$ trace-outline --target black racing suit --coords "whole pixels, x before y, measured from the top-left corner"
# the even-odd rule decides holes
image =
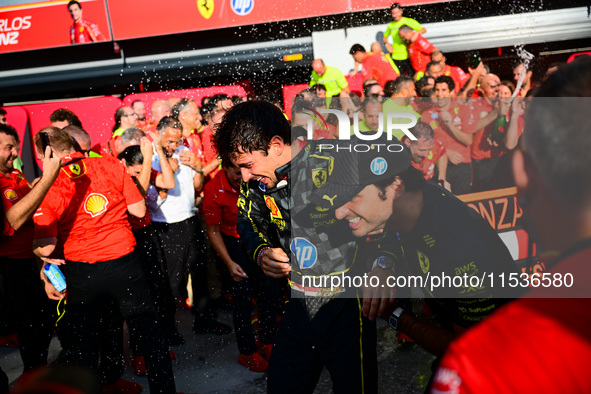
[[[330,282],[325,286],[312,286],[309,279],[314,276],[318,281],[343,272],[365,271],[360,264],[354,265],[352,255],[353,243],[345,240],[345,233],[328,237],[317,228],[337,223],[332,213],[319,213],[313,218],[316,228],[305,228],[297,225],[290,219],[309,203],[309,194],[323,185],[333,168],[333,157],[322,152],[319,141],[311,141],[287,164],[277,169],[276,175],[279,182],[275,188],[267,190],[263,184],[255,181],[242,184],[238,205],[239,209],[237,230],[249,255],[256,261],[262,247],[281,247],[290,258],[291,270],[289,281],[292,295],[280,324],[270,362],[268,377],[268,392],[273,393],[300,393],[313,392],[323,367],[327,368],[331,375],[334,392],[372,393],[377,391],[377,371],[375,323],[363,318],[360,312],[361,303],[354,289],[330,288]],[[330,242],[338,239],[341,243],[335,246]]]

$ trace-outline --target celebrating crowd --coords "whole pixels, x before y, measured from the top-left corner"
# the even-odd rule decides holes
[[[422,36],[427,30],[418,22],[403,16],[403,6],[394,2],[383,43],[371,43],[371,53],[358,43],[348,50],[363,76],[363,92],[352,92],[343,74],[320,59],[313,60],[310,87],[297,94],[290,109],[291,125],[280,105],[269,100],[216,95],[197,102],[187,97],[134,103],[116,110],[110,139],[92,142],[78,115],[65,108],[55,111],[34,138],[35,153],[43,165],[43,175],[30,183],[18,168],[20,137],[3,112],[0,119],[1,267],[6,282],[24,371],[20,387],[37,384],[31,373],[47,365],[49,342],[56,332],[63,352],[53,364],[88,368],[96,380],[93,389],[105,392],[140,392],[141,385],[121,379],[124,368],[124,321],[128,327],[135,374],[148,376],[150,393],[176,393],[171,346],[185,344],[174,317],[191,292],[194,334],[236,335],[239,363],[254,372],[267,372],[268,393],[313,393],[323,367],[329,371],[335,393],[378,393],[376,317],[384,318],[396,329],[437,357],[427,389],[436,392],[590,391],[583,361],[591,356],[589,302],[579,287],[532,295],[529,299],[485,285],[424,292],[426,320],[412,309],[411,294],[392,287],[310,286],[304,279],[365,274],[383,281],[394,275],[409,274],[425,277],[454,272],[506,274],[518,273],[511,254],[492,227],[455,196],[516,185],[540,249],[555,253],[544,262],[548,273],[576,272],[578,282],[591,278],[582,267],[589,255],[590,139],[583,134],[590,126],[580,101],[536,101],[537,97],[583,98],[591,95],[591,59],[582,57],[566,65],[552,66],[539,84],[524,64],[514,65],[515,83],[498,79],[479,58],[467,71],[447,64],[444,54]],[[227,298],[232,302],[233,328],[216,320],[215,308]],[[45,272],[58,266],[66,280],[66,290],[59,291]],[[336,109],[348,115],[349,128],[345,139]],[[566,351],[544,344],[559,335]],[[366,153],[352,153],[354,143],[372,146]],[[387,153],[375,147],[399,144],[399,152]],[[1,373],[0,392],[8,391],[8,379]],[[252,311],[258,312],[258,327],[252,327]],[[402,118],[415,120],[404,129]],[[393,137],[380,136],[391,129]]]

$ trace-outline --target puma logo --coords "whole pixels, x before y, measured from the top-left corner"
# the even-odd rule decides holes
[[[323,198],[324,199],[330,202],[331,206],[334,206],[334,201],[337,196],[338,195],[334,195],[331,199],[328,195],[324,195]]]

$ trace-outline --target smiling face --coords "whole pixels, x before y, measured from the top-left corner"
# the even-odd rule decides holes
[[[171,157],[176,150],[182,143],[182,131],[178,129],[171,127],[167,127],[164,131],[161,136],[161,144],[165,153],[167,157]]]
[[[273,188],[277,185],[278,181],[275,170],[282,165],[278,163],[276,158],[270,150],[267,156],[264,151],[259,151],[240,153],[235,156],[233,160],[234,165],[240,168],[243,181],[246,182],[253,180],[262,182],[267,188]]]
[[[0,173],[7,175],[14,169],[13,165],[14,161],[18,156],[19,145],[16,140],[13,136],[2,133],[0,133]]]
[[[82,17],[82,11],[78,4],[72,4],[68,9],[72,18],[75,22],[78,22]]]
[[[338,220],[347,220],[354,236],[359,237],[363,237],[380,230],[384,229],[386,223],[393,213],[393,208],[394,190],[392,185],[388,186],[383,194],[374,184],[367,186],[351,200],[342,206],[336,209],[335,215]]]

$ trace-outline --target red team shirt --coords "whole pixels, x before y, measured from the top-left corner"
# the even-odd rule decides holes
[[[446,150],[458,152],[462,155],[462,159],[461,163],[471,163],[471,146],[466,146],[458,141],[442,127],[442,122],[439,117],[439,113],[437,108],[433,108],[423,112],[421,117],[422,121],[429,124],[435,133],[435,137],[442,143]],[[475,132],[474,128],[470,127],[475,121],[469,107],[461,105],[453,101],[448,112],[452,115],[452,121],[453,125],[464,132],[471,133]]]
[[[70,38],[72,44],[79,43],[84,43],[100,41],[106,41],[106,39],[100,31],[98,25],[89,21],[81,20],[73,24],[70,29]]]
[[[433,147],[426,158],[422,162],[418,163],[412,161],[412,165],[417,169],[420,170],[423,175],[424,179],[429,180],[433,178],[435,171],[436,162],[440,158],[446,153],[446,149],[442,143],[436,138],[434,138],[434,143]]]
[[[233,188],[230,184],[224,171],[220,171],[212,180],[205,185],[204,190],[203,208],[205,220],[207,225],[220,225],[220,230],[223,234],[237,238],[239,238],[236,228],[238,211],[237,202],[239,195],[239,191]]]
[[[213,144],[212,137],[213,139],[213,133],[210,126],[205,126],[201,135],[201,140],[203,148],[203,153],[205,158],[204,165],[209,163],[215,159],[216,159],[218,155],[216,150]],[[210,178],[212,178],[220,171],[219,167],[212,171],[209,175]]]
[[[386,55],[377,53],[366,56],[362,63],[363,69],[362,73],[364,81],[371,78],[376,80],[383,88],[386,82],[390,80],[395,80],[399,76],[388,61]]]
[[[183,136],[183,145],[191,150],[197,157],[202,163],[204,166],[206,163],[206,158],[204,153],[203,144],[200,137],[193,131],[188,137]]]
[[[452,66],[446,64],[443,71],[443,75],[449,76],[454,80],[455,86],[454,90],[457,94],[459,91],[470,78],[469,75],[464,72],[460,67]]]
[[[64,255],[67,260],[92,263],[116,259],[128,254],[134,250],[136,243],[129,224],[127,213],[127,206],[141,201],[143,198],[137,187],[123,165],[112,160],[100,158],[83,158],[82,154],[77,152],[63,158],[64,164],[57,178],[34,216],[36,238],[57,237],[64,246]]]
[[[475,130],[475,123],[468,127],[468,132],[475,132],[474,136],[471,153],[472,160],[480,160],[499,157],[503,155],[506,151],[505,147],[491,145],[488,140],[495,127],[495,120],[486,127],[479,130]],[[486,117],[490,112],[494,110],[494,106],[485,99],[483,97],[476,100],[470,100],[469,104],[476,120]],[[522,136],[524,123],[522,116],[518,120],[518,136]],[[510,113],[507,118],[505,127],[501,130],[502,134],[506,132],[509,125],[510,117]]]
[[[430,54],[436,50],[436,47],[431,44],[426,38],[419,34],[416,40],[407,47],[408,54],[411,65],[415,71],[420,72],[425,72],[427,64],[431,61]]]
[[[103,157],[113,157],[117,158],[115,153],[113,145],[112,147],[113,139],[109,140],[101,143],[94,146],[92,149],[93,152],[97,153]]]
[[[591,301],[585,288],[591,279],[587,267],[591,257],[591,247],[587,247],[572,253],[549,271],[552,275],[560,273],[563,278],[568,272],[574,279],[572,287],[535,288],[527,297],[513,301],[499,310],[451,344],[442,360],[434,377],[431,393],[579,393],[590,392],[591,384],[589,378],[588,361],[591,357]]]
[[[32,221],[28,220],[19,230],[15,232],[8,223],[4,223],[4,229],[3,234],[6,232],[14,234],[9,238],[5,237],[0,239],[0,256],[19,259],[33,258],[32,247],[34,236],[34,226]],[[19,170],[13,170],[8,178],[0,173],[0,188],[2,204],[2,212],[4,213],[26,195],[29,193],[32,187]]]

